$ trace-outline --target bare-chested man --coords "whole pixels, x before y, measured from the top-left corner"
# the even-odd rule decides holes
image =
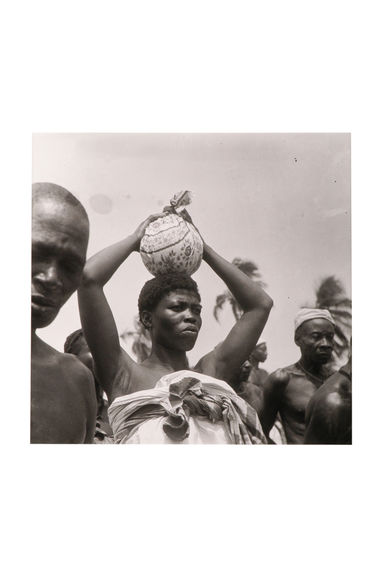
[[[334,321],[331,315],[327,310],[315,309],[302,309],[295,317],[295,343],[300,348],[301,358],[297,363],[278,370],[269,376],[264,386],[263,404],[259,413],[264,432],[268,435],[274,423],[277,413],[280,413],[288,444],[300,444],[304,443],[305,425],[305,414],[308,403],[316,391],[333,372],[328,364],[332,356],[334,332]]]
[[[82,205],[71,193],[62,187],[51,183],[35,183],[32,190],[32,279],[31,307],[32,315],[31,366],[31,443],[91,443],[93,439],[96,415],[96,397],[91,373],[76,357],[59,352],[41,340],[36,334],[36,329],[45,327],[52,323],[63,305],[78,287],[85,262],[89,233],[89,224],[87,215]]]

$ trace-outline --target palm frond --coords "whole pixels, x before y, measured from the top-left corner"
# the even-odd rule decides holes
[[[149,332],[140,321],[139,317],[135,315],[134,320],[134,329],[132,330],[125,329],[119,336],[126,342],[132,338],[132,342],[131,349],[135,355],[138,362],[143,362],[149,355],[152,347],[150,334]]]
[[[216,297],[216,301],[213,310],[213,315],[217,322],[219,322],[219,315],[226,302],[229,300],[229,292],[226,291],[225,293],[221,294]]]
[[[238,303],[234,298],[230,291],[225,291],[224,293],[217,296],[213,312],[214,317],[219,323],[219,316],[222,309],[227,302],[230,304],[235,320],[238,321],[242,315],[242,310]],[[262,288],[267,286],[261,279],[261,274],[257,265],[252,261],[247,259],[243,259],[239,257],[235,257],[231,263],[236,266],[247,276]]]

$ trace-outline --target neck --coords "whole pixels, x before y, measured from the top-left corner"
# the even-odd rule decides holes
[[[324,365],[312,361],[305,357],[301,356],[299,363],[301,366],[303,368],[308,372],[313,375],[319,377],[321,377],[324,371]]]
[[[32,329],[31,334],[31,351],[32,357],[36,358],[40,356],[45,356],[47,352],[50,348],[46,343],[37,336],[35,329]]]
[[[36,331],[35,329],[32,329],[31,334],[31,345],[32,351],[37,347],[38,347],[41,341],[41,339],[37,336]]]
[[[259,361],[252,361],[251,364],[253,369],[258,369],[259,367]]]
[[[157,364],[174,371],[189,369],[189,363],[185,351],[170,349],[157,344],[153,344],[151,354],[148,358],[146,362],[149,361],[150,364]]]

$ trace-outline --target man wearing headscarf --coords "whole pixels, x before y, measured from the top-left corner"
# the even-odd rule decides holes
[[[301,352],[301,357],[295,364],[279,369],[270,375],[264,385],[263,403],[259,413],[264,432],[268,436],[278,413],[280,414],[288,444],[304,444],[305,427],[305,414],[308,403],[317,390],[333,372],[330,362],[332,355],[335,324],[331,314],[326,309],[314,309],[304,308],[298,312],[295,318],[295,330],[294,339]]]

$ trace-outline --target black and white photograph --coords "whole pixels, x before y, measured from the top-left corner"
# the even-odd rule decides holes
[[[2,226],[2,460],[1,487],[2,563],[6,573],[164,572],[199,573],[259,570],[264,573],[378,571],[381,565],[378,550],[380,501],[378,344],[380,265],[380,160],[379,6],[374,0],[318,0],[234,0],[65,0],[20,0],[2,3]]]
[[[352,444],[351,342],[351,221],[350,134],[33,134],[32,239],[32,320],[31,443],[157,444]]]

